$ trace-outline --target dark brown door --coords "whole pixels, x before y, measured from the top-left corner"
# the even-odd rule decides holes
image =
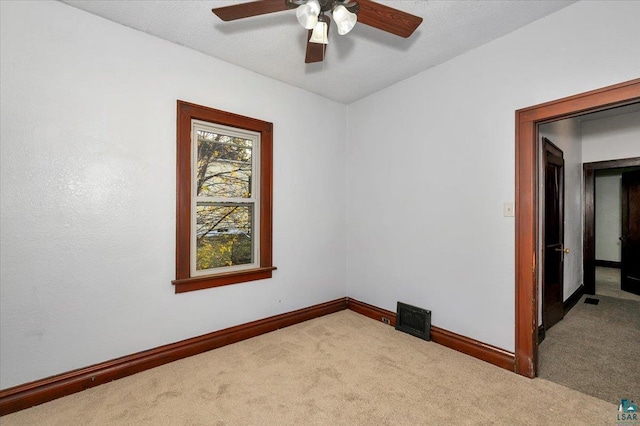
[[[564,234],[563,225],[564,203],[564,166],[563,153],[547,139],[543,137],[544,185],[544,191],[543,270],[542,294],[543,304],[543,326],[546,331],[562,319],[564,314],[563,303],[563,286]]]
[[[622,173],[622,235],[621,237],[622,245],[621,260],[622,258],[621,286],[622,290],[634,293],[640,295],[640,170]]]

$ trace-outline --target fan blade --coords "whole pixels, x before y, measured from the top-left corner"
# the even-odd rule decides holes
[[[286,0],[260,0],[251,2],[231,5],[212,9],[212,12],[224,21],[228,21],[266,14],[288,10],[288,8]]]
[[[325,44],[313,43],[307,40],[306,52],[305,63],[309,63],[322,62],[324,59],[327,45]],[[312,34],[313,30],[308,30],[308,40],[310,39]]]
[[[412,35],[415,30],[422,23],[423,18],[398,10],[370,0],[358,0],[360,7],[357,17],[357,22],[365,24],[396,35],[406,38]]]

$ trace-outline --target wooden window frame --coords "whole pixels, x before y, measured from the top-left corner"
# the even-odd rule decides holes
[[[273,152],[273,124],[268,122],[223,111],[178,100],[177,105],[177,182],[176,215],[176,279],[172,281],[176,293],[186,292],[263,279],[272,278],[272,271],[276,269],[272,264],[272,212]],[[259,161],[260,193],[259,266],[255,268],[191,277],[191,228],[192,152],[191,125],[193,119],[260,133],[261,140]]]

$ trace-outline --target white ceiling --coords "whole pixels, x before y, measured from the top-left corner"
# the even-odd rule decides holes
[[[177,0],[61,0],[70,5],[121,24],[196,50],[211,56],[340,102],[348,104],[508,33],[571,4],[574,0],[498,0],[439,0],[382,0],[378,2],[424,18],[423,22],[411,38],[405,39],[362,24],[358,25],[347,35],[339,36],[333,27],[324,63],[304,64],[305,48],[307,31],[296,22],[295,11],[287,11],[227,22],[223,22],[211,12],[211,8],[245,2],[240,0],[201,0],[197,1]]]

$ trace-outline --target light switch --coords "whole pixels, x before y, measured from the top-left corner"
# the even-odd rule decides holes
[[[503,206],[503,216],[506,217],[514,217],[514,203],[512,202],[505,202]]]

